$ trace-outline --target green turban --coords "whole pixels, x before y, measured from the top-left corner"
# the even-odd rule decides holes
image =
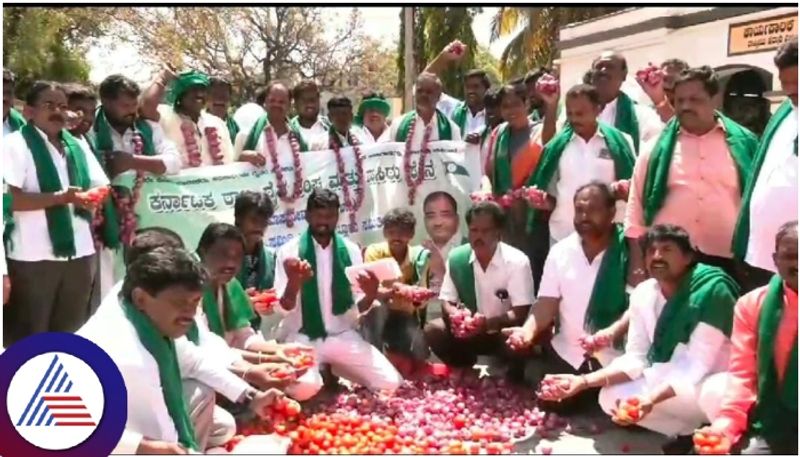
[[[357,114],[354,119],[354,125],[363,125],[363,119],[366,109],[376,110],[382,113],[387,118],[391,111],[391,106],[386,99],[374,97],[372,98],[363,99],[359,105]]]
[[[194,70],[190,70],[179,73],[174,81],[173,80],[168,89],[165,99],[166,103],[175,107],[185,92],[192,87],[197,86],[208,88],[210,84],[210,78],[205,74]]]

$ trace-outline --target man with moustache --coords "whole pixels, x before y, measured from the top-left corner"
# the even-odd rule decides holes
[[[324,134],[318,137],[312,144],[311,150],[322,150],[356,146],[362,144],[360,133],[357,128],[353,125],[353,110],[352,101],[348,98],[344,96],[335,96],[330,98],[327,104],[328,111],[331,124],[328,131]]]
[[[734,257],[744,264],[744,290],[748,291],[768,283],[776,268],[770,257],[772,240],[777,230],[783,223],[797,219],[798,197],[800,190],[798,183],[798,129],[797,114],[798,74],[797,57],[798,41],[794,39],[781,46],[774,58],[782,88],[788,96],[769,120],[753,158],[752,169],[745,189],[733,239]]]
[[[315,188],[308,198],[306,210],[307,230],[281,247],[278,251],[275,288],[281,302],[277,311],[285,316],[278,329],[278,339],[312,346],[317,356],[315,365],[308,372],[319,373],[320,365],[330,366],[332,373],[375,391],[395,391],[403,380],[398,372],[380,351],[362,338],[357,330],[359,316],[367,313],[375,303],[379,286],[378,278],[372,272],[361,272],[356,279],[356,284],[352,285],[345,274],[345,268],[362,264],[361,248],[335,232],[339,217],[340,206],[338,195],[327,189]]]
[[[439,141],[456,140],[461,138],[461,129],[436,106],[442,92],[441,82],[435,74],[429,73],[422,73],[418,76],[415,88],[415,110],[406,113],[393,121],[390,130],[390,136],[394,141],[407,143],[407,149],[414,151],[421,151],[428,146],[427,142]]]
[[[666,59],[660,66],[663,77],[659,83],[654,85],[636,76],[636,80],[642,89],[652,102],[662,122],[667,123],[675,115],[674,102],[674,85],[681,72],[690,69],[689,65],[685,61],[678,59]]]
[[[512,363],[508,375],[517,380],[522,378],[524,366],[515,354],[506,347],[502,329],[518,326],[523,322],[534,300],[533,279],[530,264],[526,255],[518,249],[500,241],[505,222],[505,215],[501,207],[493,202],[480,202],[467,211],[466,220],[469,227],[469,243],[453,249],[447,260],[447,268],[440,294],[442,302],[442,318],[433,320],[424,327],[425,338],[434,354],[448,365],[463,368],[474,366],[478,355],[494,355]],[[452,316],[459,307],[465,307],[473,313],[485,316],[485,324],[476,329],[474,334],[465,338],[455,336],[452,329]]]
[[[94,272],[95,248],[90,226],[96,207],[83,193],[91,189],[108,186],[108,179],[91,151],[64,129],[68,101],[63,88],[55,82],[36,81],[26,97],[25,116],[30,122],[4,139],[3,150],[4,158],[3,175],[13,199],[12,207],[14,225],[11,231],[8,258],[9,277],[13,285],[9,306],[4,313],[4,342],[8,345],[33,334],[51,331],[74,332],[85,322]]]
[[[631,284],[637,284],[644,279],[642,255],[638,240],[650,226],[666,223],[676,224],[686,229],[697,250],[698,260],[704,263],[721,267],[730,275],[738,279],[737,266],[733,259],[732,239],[746,184],[751,172],[751,159],[757,148],[757,139],[750,131],[715,110],[713,98],[719,90],[718,77],[710,67],[701,67],[684,71],[675,83],[675,101],[678,115],[670,121],[653,147],[642,151],[637,160],[630,187],[629,198],[625,220],[626,234],[631,244]]]
[[[733,309],[740,290],[737,285],[722,269],[698,263],[688,232],[674,225],[656,225],[648,230],[643,241],[648,270],[653,277],[638,285],[630,295],[629,324],[624,355],[615,359],[607,366],[591,373],[578,375],[564,374],[550,377],[559,386],[554,395],[554,401],[569,398],[586,390],[600,387],[599,404],[616,424],[623,426],[636,425],[673,438],[664,447],[664,453],[687,453],[692,447],[691,432],[716,414],[720,406],[721,392],[710,388],[709,376],[727,369],[730,350],[730,335],[733,318]],[[634,416],[620,411],[621,406],[632,399],[638,400],[639,412]]]
[[[293,129],[301,132],[307,144],[310,144],[325,136],[331,125],[330,121],[324,116],[320,115],[321,102],[320,101],[320,90],[318,84],[312,80],[303,80],[292,89],[292,94],[296,116],[291,119],[290,123]]]
[[[384,95],[376,92],[371,92],[364,95],[360,103],[355,117],[353,123],[359,134],[359,138],[363,144],[370,144],[388,142],[391,140],[390,135],[390,129],[387,123],[387,118],[391,112],[391,106]]]
[[[207,111],[225,121],[231,141],[235,141],[235,139],[241,129],[239,125],[230,113],[232,93],[232,86],[230,82],[220,77],[212,76],[209,80],[208,98]]]

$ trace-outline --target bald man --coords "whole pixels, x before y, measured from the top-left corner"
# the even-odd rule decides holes
[[[389,131],[393,142],[410,142],[411,151],[421,151],[424,147],[423,142],[428,131],[428,142],[443,140],[461,140],[461,132],[457,124],[450,119],[436,107],[442,92],[442,85],[440,79],[435,74],[424,72],[417,77],[415,96],[416,109],[408,112],[393,121]]]

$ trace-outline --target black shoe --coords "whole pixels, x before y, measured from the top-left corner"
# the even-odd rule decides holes
[[[689,455],[694,449],[693,437],[690,435],[682,435],[670,440],[662,446],[662,452],[666,455]]]

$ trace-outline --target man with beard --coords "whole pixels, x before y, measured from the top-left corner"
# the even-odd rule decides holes
[[[391,106],[384,95],[376,92],[372,92],[364,95],[358,107],[358,111],[353,122],[358,133],[362,143],[367,144],[381,143],[390,141],[390,130],[386,120],[391,111]]]
[[[470,368],[475,364],[478,355],[494,355],[510,363],[509,377],[521,381],[524,366],[520,358],[506,347],[503,329],[520,325],[524,320],[534,300],[533,280],[529,261],[524,253],[500,241],[505,221],[505,214],[500,206],[493,202],[481,202],[470,208],[465,218],[469,227],[469,243],[453,249],[447,260],[447,270],[440,294],[442,302],[442,317],[429,322],[425,327],[425,338],[434,354],[448,365],[463,368]],[[466,307],[473,315],[479,314],[485,316],[485,322],[476,326],[473,333],[462,337],[454,334],[452,320],[458,309]]]
[[[230,113],[232,90],[232,86],[230,82],[220,77],[213,76],[209,80],[207,111],[225,121],[231,141],[234,141],[240,130],[239,126]]]
[[[774,262],[778,272],[766,286],[759,287],[741,298],[736,305],[731,339],[732,349],[727,373],[715,375],[718,389],[724,392],[722,407],[710,426],[698,431],[707,436],[717,436],[725,454],[740,450],[742,455],[763,454],[797,455],[797,424],[798,302],[798,244],[797,221],[791,221],[780,227],[775,240]],[[700,454],[707,453],[700,447],[695,447]]]
[[[616,424],[623,426],[636,425],[676,439],[669,441],[664,447],[665,453],[687,453],[692,447],[691,432],[715,415],[720,406],[721,393],[709,388],[709,376],[727,369],[730,347],[729,339],[733,318],[733,309],[740,290],[735,282],[721,269],[698,263],[687,231],[673,225],[656,225],[648,230],[643,241],[647,266],[652,278],[638,285],[630,295],[629,325],[624,355],[615,359],[606,367],[588,374],[578,375],[565,374],[550,377],[558,385],[553,400],[569,398],[588,389],[600,387],[599,404]],[[638,404],[633,415],[622,406]]]
[[[19,130],[26,122],[23,115],[13,107],[14,100],[15,96],[14,92],[16,79],[14,73],[4,68],[3,73],[3,137],[4,137]]]
[[[331,125],[330,121],[324,116],[320,116],[320,89],[316,82],[311,80],[302,81],[292,89],[292,95],[296,116],[289,121],[294,130],[299,130],[302,134],[307,144],[311,144],[320,138],[325,136]]]
[[[137,117],[139,102],[140,88],[135,82],[122,75],[117,74],[106,77],[99,85],[100,107],[90,115],[94,117],[92,128],[92,145],[109,178],[114,179],[118,174],[131,170],[141,174],[161,175],[178,173],[181,168],[180,155],[174,143],[168,139],[158,123]],[[132,204],[122,206],[115,195],[105,202],[102,209],[103,221],[96,234],[104,247],[99,254],[99,297],[105,297],[113,284],[120,279],[114,277],[114,251],[119,249],[122,244],[128,243],[132,233],[125,225],[133,216],[130,211],[118,212],[119,207],[130,208],[136,205],[131,196],[127,194],[121,198]],[[82,107],[85,111],[89,106]]]
[[[757,148],[757,139],[750,131],[715,110],[713,98],[719,90],[719,81],[713,70],[708,67],[689,69],[680,75],[675,87],[675,100],[678,116],[672,119],[651,149],[642,150],[634,170],[625,220],[626,234],[631,240],[631,284],[637,284],[644,279],[642,255],[638,240],[650,226],[666,223],[679,225],[688,231],[697,250],[698,261],[723,268],[727,273],[736,278],[737,265],[732,258],[732,240],[746,182],[751,172],[751,159]]]
[[[319,373],[320,365],[328,365],[335,376],[342,376],[373,391],[395,391],[403,379],[382,353],[359,335],[356,329],[359,315],[367,313],[373,305],[377,296],[379,284],[377,277],[372,272],[361,272],[356,279],[356,284],[351,286],[345,273],[347,267],[360,265],[362,261],[361,251],[357,245],[335,233],[339,217],[340,206],[338,195],[327,189],[315,188],[308,198],[306,212],[307,230],[281,247],[278,253],[275,285],[280,301],[278,311],[285,316],[277,332],[286,341],[307,344],[313,347],[317,356],[315,365],[308,372]]]
[[[681,72],[689,69],[689,65],[685,61],[678,59],[668,59],[663,62],[660,67],[663,77],[658,84],[652,85],[647,81],[640,79],[637,74],[636,80],[642,89],[652,102],[662,122],[667,123],[675,115],[674,102],[674,85]]]
[[[547,200],[535,210],[549,212],[549,231],[552,245],[573,233],[574,229],[573,203],[568,196],[574,196],[577,189],[590,182],[597,180],[608,185],[629,180],[632,174],[635,161],[631,139],[628,135],[607,124],[597,121],[601,106],[598,93],[593,86],[579,85],[571,88],[566,95],[567,124],[545,147],[539,164],[534,174],[528,182],[528,186],[534,186],[547,192]],[[622,221],[627,193],[620,191],[614,197],[620,201],[618,207],[619,222]],[[557,96],[542,95],[548,104],[557,103]]]
[[[390,136],[395,142],[406,142],[406,148],[415,151],[421,151],[428,147],[428,142],[437,141],[457,140],[461,138],[461,129],[440,110],[436,106],[442,92],[441,82],[435,74],[429,73],[422,73],[418,76],[415,88],[415,110],[406,113],[393,121],[390,130]]]
[[[575,232],[554,245],[548,255],[537,299],[523,327],[503,330],[511,343],[515,338],[522,342],[521,350],[530,347],[536,338],[548,333],[557,322],[557,331],[545,349],[543,373],[583,375],[607,365],[621,354],[615,347],[621,343],[628,326],[627,316],[628,300],[625,281],[627,268],[627,248],[621,225],[614,224],[615,208],[615,196],[604,182],[592,182],[579,188],[573,197]],[[567,412],[583,409],[596,402],[599,388],[593,388],[567,401],[556,403],[542,397],[548,409]]]
[[[9,305],[4,314],[4,338],[7,345],[33,334],[51,331],[74,332],[85,322],[94,274],[95,248],[90,226],[96,207],[84,192],[108,186],[108,179],[91,151],[64,129],[67,99],[62,87],[58,83],[37,81],[30,90],[26,99],[25,114],[30,122],[4,139],[3,148],[4,159],[3,175],[13,199],[12,208],[14,225],[11,231],[8,256],[9,277],[13,285]]]
[[[437,104],[437,108],[451,118],[458,126],[464,140],[471,134],[473,139],[480,136],[486,125],[486,115],[484,107],[484,95],[491,85],[486,71],[478,69],[472,69],[464,75],[464,86],[465,100],[461,101],[443,92]],[[429,63],[424,72],[440,75],[445,69],[448,64],[458,62],[466,55],[467,49],[466,45],[457,40],[448,45]]]
[[[603,107],[599,120],[615,127],[631,136],[636,154],[641,153],[641,148],[651,141],[655,141],[664,127],[659,117],[651,108],[637,104],[626,94],[621,91],[621,87],[627,76],[628,69],[626,60],[622,55],[612,52],[604,52],[592,63],[593,75],[592,84],[596,87]]]
[[[776,269],[770,258],[771,241],[780,226],[787,221],[796,220],[798,216],[798,157],[797,153],[798,139],[797,104],[798,84],[798,43],[795,39],[781,46],[774,58],[782,88],[788,95],[768,123],[753,159],[752,171],[745,190],[733,240],[734,255],[739,261],[744,263],[745,277],[743,288],[748,291],[767,283]]]

